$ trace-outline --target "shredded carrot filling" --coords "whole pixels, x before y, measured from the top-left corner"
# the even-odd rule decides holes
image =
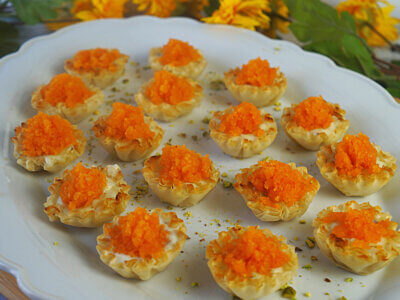
[[[19,127],[18,126],[15,130],[16,135],[21,134],[22,138],[22,154],[26,156],[33,157],[45,155],[57,155],[69,146],[73,146],[77,145],[77,142],[73,126],[66,120],[57,115],[51,116],[41,112],[40,111],[37,115],[29,119]]]
[[[346,135],[341,142],[337,144],[334,163],[338,171],[338,173],[354,177],[363,173],[372,174],[379,172],[381,169],[377,163],[377,151],[367,136],[360,132],[358,135]]]
[[[184,145],[180,146],[170,146],[168,145],[163,148],[160,163],[161,168],[159,174],[160,182],[168,184],[180,185],[183,183],[195,183],[210,178],[211,174],[211,162],[208,155],[203,156],[189,149]]]
[[[82,163],[78,163],[72,170],[66,170],[64,174],[65,178],[60,188],[60,197],[64,204],[71,210],[89,206],[93,201],[101,196],[106,183],[106,176],[100,169],[95,167],[89,168],[84,167]]]
[[[115,63],[116,59],[121,58],[121,53],[116,49],[110,49],[97,48],[93,49],[83,50],[78,52],[73,59],[73,63],[72,67],[76,70],[81,71],[91,71],[99,69],[103,69],[108,70],[113,72],[117,71],[117,66]]]
[[[331,234],[339,238],[356,239],[350,243],[352,246],[366,249],[370,248],[370,243],[378,243],[382,238],[393,237],[396,233],[396,231],[389,228],[395,224],[397,227],[397,223],[388,220],[378,221],[374,220],[378,211],[372,207],[367,209],[354,209],[350,208],[347,212],[330,212],[327,216],[323,218],[322,222],[329,224],[333,223],[337,224],[332,230]]]
[[[283,203],[289,207],[293,205],[302,198],[305,194],[313,189],[313,183],[315,179],[312,178],[308,179],[304,178],[298,170],[294,169],[287,164],[277,161],[272,160],[270,161],[259,161],[259,166],[253,173],[249,175],[249,182],[254,186],[257,191],[261,192],[264,195],[259,199],[263,204],[274,207],[280,207],[280,203]]]
[[[167,71],[159,71],[155,73],[153,83],[146,88],[146,97],[152,102],[158,105],[162,103],[166,103],[170,104],[175,105],[181,102],[190,101],[194,96],[194,88],[185,78],[179,77]]]
[[[79,77],[70,75],[66,73],[65,73],[54,76],[50,82],[45,86],[40,91],[42,98],[53,106],[55,106],[59,103],[65,103],[66,106],[70,108],[82,103],[96,93],[86,87],[85,83]]]
[[[294,109],[294,114],[293,119],[297,125],[302,127],[307,130],[311,130],[319,128],[325,129],[329,127],[333,121],[333,117],[334,109],[332,105],[324,100],[321,95],[317,97],[310,97],[298,104]]]
[[[113,103],[113,110],[109,117],[106,120],[106,128],[104,134],[109,137],[124,141],[130,141],[141,138],[144,139],[150,139],[154,137],[155,133],[151,131],[149,125],[145,123],[144,116],[140,108],[125,104],[121,103]]]
[[[236,76],[236,84],[241,85],[249,85],[261,87],[264,86],[272,85],[277,77],[278,72],[279,68],[271,68],[269,62],[258,57],[258,58],[249,61],[247,64],[243,65],[241,69],[238,68],[233,71]]]
[[[162,65],[183,66],[189,64],[190,62],[194,62],[199,60],[203,57],[195,48],[188,43],[175,39],[170,39],[167,44],[162,47],[162,54],[159,60]]]
[[[105,224],[104,229],[105,234],[109,236],[111,241],[110,250],[115,252],[120,253],[134,257],[138,257],[147,259],[158,258],[163,254],[165,245],[167,244],[169,232],[165,229],[165,225],[161,224],[157,213],[148,213],[146,209],[138,207],[132,212],[124,216],[119,216],[117,224],[109,223]]]
[[[289,261],[289,255],[283,250],[288,248],[286,245],[280,243],[276,236],[266,236],[263,231],[253,226],[249,226],[247,231],[237,238],[233,238],[229,235],[224,235],[222,242],[223,243],[213,244],[220,248],[216,250],[216,260],[226,264],[233,274],[243,279],[250,277],[255,273],[263,275],[270,275],[272,269],[281,267]],[[222,277],[227,274],[221,272],[218,276]]]
[[[263,121],[260,111],[254,104],[245,102],[242,103],[233,108],[233,112],[225,112],[220,118],[220,123],[218,127],[219,131],[226,133],[230,135],[237,136],[243,134],[251,134],[255,135],[259,137],[264,135],[264,131],[260,127]]]

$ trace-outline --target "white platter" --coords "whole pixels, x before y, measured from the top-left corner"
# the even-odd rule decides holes
[[[285,223],[265,223],[258,221],[233,189],[227,190],[220,184],[199,204],[187,210],[173,208],[185,220],[190,238],[185,245],[184,252],[165,271],[146,282],[123,279],[102,263],[95,250],[95,239],[102,229],[78,229],[49,222],[43,210],[49,182],[54,176],[43,173],[31,174],[16,165],[9,140],[15,127],[35,113],[30,106],[30,94],[37,85],[45,83],[54,75],[63,71],[63,61],[81,49],[97,47],[117,48],[131,57],[131,61],[140,62],[139,68],[130,64],[126,75],[116,84],[121,93],[112,92],[110,88],[106,90],[107,100],[132,99],[131,94],[152,75],[151,70],[145,70],[149,48],[163,44],[171,37],[187,40],[203,52],[208,62],[206,73],[213,70],[218,74],[258,56],[268,59],[273,66],[279,66],[288,78],[288,90],[281,102],[283,107],[299,101],[309,96],[322,94],[328,101],[339,103],[346,111],[351,123],[350,133],[364,132],[385,149],[400,159],[400,107],[385,90],[372,81],[353,72],[336,67],[333,62],[323,56],[304,52],[298,47],[287,42],[268,39],[256,33],[227,26],[212,26],[181,18],[164,20],[148,17],[137,17],[123,20],[104,20],[78,24],[49,35],[31,40],[17,52],[0,61],[0,97],[2,104],[0,109],[2,152],[0,176],[0,267],[14,274],[22,290],[32,298],[51,299],[230,299],[229,295],[217,286],[207,268],[205,258],[205,245],[220,231],[231,225],[227,220],[234,222],[241,220],[241,225],[258,225],[271,228],[272,232],[285,235],[291,243],[303,249],[299,254],[300,266],[312,263],[312,270],[301,269],[291,285],[298,291],[298,299],[303,299],[304,292],[310,292],[313,299],[330,299],[324,293],[329,292],[333,300],[345,295],[349,299],[400,299],[400,262],[399,258],[387,268],[367,277],[357,276],[334,266],[322,255],[317,247],[311,250],[304,246],[305,237],[312,235],[311,221],[322,208],[353,199],[344,197],[321,177],[315,165],[316,153],[303,150],[288,140],[280,127],[275,143],[261,155],[250,159],[236,160],[223,154],[211,140],[201,136],[204,116],[209,116],[211,110],[218,110],[237,103],[226,91],[214,91],[206,89],[207,97],[200,108],[170,125],[162,124],[166,132],[164,143],[171,138],[173,144],[183,144],[203,154],[209,153],[212,160],[232,178],[239,168],[248,166],[267,156],[286,162],[293,161],[306,167],[321,182],[321,188],[306,214],[301,218],[308,222],[302,226],[297,220]],[[381,206],[393,215],[395,221],[400,221],[399,178],[398,172],[392,181],[377,194],[357,201],[370,201]],[[116,162],[93,140],[94,149],[90,160],[86,152],[83,161],[91,163],[95,160],[102,164]],[[143,182],[142,176],[132,172],[141,168],[140,162],[135,164],[121,164],[128,183],[135,189],[134,181]],[[127,210],[139,206],[168,208],[150,193],[139,202],[132,201]],[[88,121],[79,125],[89,138],[92,121]],[[279,121],[281,112],[269,106],[268,111]],[[201,81],[206,88],[212,76],[204,76]],[[182,132],[188,133],[186,139],[176,136]],[[310,255],[318,257],[318,262],[311,262]],[[111,100],[102,110],[109,112]],[[194,135],[200,136],[197,143],[190,138]],[[191,287],[191,282],[198,282],[200,287]],[[276,299],[280,297],[278,293],[267,298]],[[355,279],[350,283],[343,280],[348,277]],[[136,69],[140,70],[141,78],[137,78]],[[123,78],[129,78],[129,83],[123,84]],[[193,217],[184,216],[189,210]],[[216,224],[215,219],[220,220],[221,227]],[[330,283],[325,282],[324,278],[332,279]],[[181,282],[175,281],[178,276],[182,278]]]

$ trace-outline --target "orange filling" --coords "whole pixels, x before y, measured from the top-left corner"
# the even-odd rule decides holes
[[[222,240],[222,245],[215,243],[218,248],[216,252],[216,260],[227,265],[234,275],[238,276],[242,279],[250,277],[255,273],[263,275],[271,275],[271,270],[285,265],[290,259],[289,255],[283,251],[288,246],[281,244],[276,236],[267,237],[263,231],[253,226],[249,226],[247,231],[237,238],[233,238],[229,235],[225,235]],[[223,277],[227,274],[222,272],[216,276]]]
[[[164,225],[160,224],[158,213],[149,214],[146,209],[138,207],[132,212],[124,216],[120,216],[118,219],[118,224],[109,223],[104,225],[104,233],[109,236],[111,241],[110,250],[133,257],[138,257],[148,259],[161,257],[164,251],[164,248],[168,241],[169,232],[165,230]]]
[[[247,65],[243,65],[241,69],[238,68],[233,71],[236,76],[236,84],[241,85],[249,85],[261,87],[264,86],[268,86],[273,84],[277,76],[279,68],[271,68],[269,62],[258,57],[257,59],[250,60]]]
[[[65,170],[65,178],[60,188],[60,197],[64,204],[71,210],[89,206],[93,201],[101,196],[106,183],[106,176],[100,169],[95,167],[91,168],[87,168],[82,165],[82,163],[78,163],[72,170]]]
[[[334,164],[338,171],[338,173],[354,177],[363,173],[372,174],[379,172],[381,170],[379,166],[376,162],[377,158],[377,151],[367,136],[359,132],[358,136],[354,135],[346,135],[341,142],[337,144]]]
[[[160,163],[161,168],[159,174],[160,181],[167,184],[180,185],[183,183],[195,183],[210,178],[211,174],[211,162],[208,155],[203,156],[191,150],[187,149],[185,145],[179,146],[170,146],[168,145],[163,148]]]
[[[280,207],[280,203],[284,203],[285,205],[290,207],[300,200],[305,194],[313,189],[313,178],[308,179],[304,178],[298,170],[294,169],[287,164],[277,161],[272,160],[270,161],[259,161],[259,166],[253,173],[249,175],[249,181],[259,193],[260,192],[264,195],[258,199],[264,204],[276,208]]]
[[[310,97],[298,104],[294,109],[294,114],[293,119],[297,125],[302,127],[307,130],[313,130],[319,128],[325,129],[329,127],[333,121],[333,115],[334,111],[333,106],[324,100],[321,95],[317,97]]]
[[[70,108],[82,103],[96,93],[87,88],[84,82],[78,77],[64,73],[54,76],[50,82],[45,86],[40,91],[42,98],[53,106],[55,106],[59,103],[65,103],[66,106]]]
[[[116,49],[109,50],[109,49],[96,48],[96,49],[83,50],[78,52],[73,59],[72,63],[72,67],[76,70],[81,71],[91,71],[101,69],[107,70],[113,72],[117,71],[117,66],[115,62],[117,58],[121,57],[121,53]]]
[[[328,216],[324,217],[322,221],[329,224],[334,223],[338,223],[332,230],[331,234],[339,238],[356,239],[350,243],[352,246],[361,248],[370,249],[370,243],[378,243],[382,238],[393,237],[396,233],[396,231],[389,228],[395,224],[397,227],[397,223],[388,220],[376,221],[374,219],[378,211],[372,207],[371,208],[359,210],[350,208],[347,212],[329,212]]]
[[[223,114],[220,118],[220,123],[218,127],[218,130],[225,133],[230,135],[237,136],[243,134],[251,134],[255,135],[259,137],[264,135],[264,131],[259,127],[263,122],[261,114],[258,108],[254,104],[243,102],[235,107],[234,106],[233,112],[227,112]]]
[[[130,141],[141,138],[144,139],[150,139],[154,137],[155,133],[151,131],[149,125],[145,123],[144,116],[140,108],[125,104],[121,103],[113,103],[113,110],[109,117],[106,120],[106,128],[104,134],[109,137],[119,140],[126,141]]]
[[[16,135],[22,134],[22,154],[26,156],[33,157],[45,155],[57,155],[69,146],[75,146],[77,142],[73,126],[66,120],[57,115],[51,116],[41,112],[40,111],[37,115],[28,120],[21,126],[16,128],[15,131]]]
[[[183,66],[188,64],[192,62],[200,60],[203,56],[195,48],[188,43],[175,39],[170,39],[167,44],[162,47],[162,56],[158,59],[162,65]]]
[[[185,79],[177,76],[167,71],[159,71],[155,73],[153,83],[146,88],[146,97],[153,103],[158,105],[162,103],[166,103],[170,104],[175,105],[181,102],[190,101],[194,96],[194,89],[192,85]]]

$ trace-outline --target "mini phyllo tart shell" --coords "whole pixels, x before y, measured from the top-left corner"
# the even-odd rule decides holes
[[[129,56],[122,54],[116,49],[104,49],[99,48],[95,49],[85,50],[80,51],[73,57],[65,61],[64,68],[67,73],[81,77],[83,81],[90,85],[103,89],[111,85],[123,75],[125,71],[126,64],[129,60]],[[106,62],[103,58],[108,56]]]
[[[370,195],[378,191],[390,181],[394,175],[396,168],[396,158],[389,153],[382,151],[381,147],[375,144],[370,143],[368,137],[361,133],[357,136],[346,135],[342,142],[329,145],[322,147],[317,153],[317,159],[316,163],[320,170],[322,176],[346,196],[365,196]],[[335,161],[339,160],[351,162],[350,158],[346,159],[343,155],[337,156],[337,147],[347,139],[351,140],[358,139],[361,143],[362,147],[370,147],[369,152],[375,152],[377,155],[371,156],[370,154],[366,155],[368,161],[372,157],[376,157],[370,169],[371,171],[365,170],[354,165],[354,170],[350,170],[343,172],[337,168]],[[364,148],[359,149],[353,148],[353,154],[363,155]]]
[[[31,103],[33,108],[50,115],[58,115],[66,119],[75,124],[81,122],[96,111],[104,101],[104,93],[98,88],[91,86],[87,87],[80,77],[76,77],[65,73],[55,76],[48,85],[40,85],[32,94]],[[46,98],[54,99],[55,101],[51,103]],[[75,102],[78,97],[82,101]],[[73,89],[79,89],[77,91]]]
[[[241,69],[237,68],[224,73],[224,82],[227,88],[234,98],[242,102],[249,102],[259,107],[270,105],[274,103],[285,93],[287,86],[287,82],[286,78],[282,72],[276,69],[276,75],[272,82],[267,84],[260,83],[255,85],[247,83],[238,84],[237,82],[238,75],[241,71]],[[267,64],[267,61],[258,59],[249,61],[249,64],[242,67],[250,66],[251,70],[261,65]],[[255,77],[259,77],[259,72],[264,74],[269,70],[264,70],[262,68],[259,70],[254,70],[258,73],[252,75]]]
[[[260,161],[259,163],[248,168],[242,169],[241,173],[237,174],[235,178],[236,180],[234,187],[243,198],[256,217],[263,221],[288,221],[296,217],[302,216],[308,208],[320,187],[319,182],[308,173],[306,167],[298,167],[293,163],[286,164],[276,161]],[[273,196],[268,194],[265,190],[261,191],[256,187],[261,187],[266,190],[266,180],[269,180],[268,190],[272,190]],[[268,168],[267,172],[263,173],[264,164]],[[302,190],[300,195],[298,190]]]
[[[27,170],[32,172],[44,170],[50,172],[57,172],[65,167],[70,163],[83,154],[86,146],[86,139],[82,131],[59,116],[50,116],[40,111],[37,115],[23,123],[15,129],[15,136],[10,139],[14,146],[14,156],[17,160],[17,163]],[[29,139],[27,142],[25,134],[29,134]],[[39,143],[45,144],[45,147]],[[33,125],[37,128],[32,128]]]
[[[241,299],[256,299],[273,293],[282,287],[296,275],[298,267],[298,259],[293,246],[286,244],[286,239],[282,236],[276,236],[268,229],[260,229],[252,226],[247,228],[238,226],[229,229],[228,231],[220,232],[218,239],[212,241],[208,244],[206,252],[207,264],[215,280],[220,287],[230,294],[238,297]],[[241,251],[246,251],[246,259],[240,256]],[[246,240],[248,243],[252,242],[252,246],[246,247]],[[234,268],[236,263],[242,267]],[[240,271],[245,274],[237,273],[236,270]],[[257,249],[257,253],[254,253],[254,249]]]
[[[166,71],[158,71],[150,81],[143,85],[140,91],[135,96],[135,100],[138,106],[142,108],[145,114],[157,120],[168,122],[172,121],[182,116],[189,114],[193,109],[201,104],[202,99],[204,96],[202,87],[196,82],[191,79],[176,76]],[[169,81],[170,87],[170,92],[168,96],[171,99],[178,96],[173,94],[173,90],[181,97],[183,88],[181,85],[188,84],[190,88],[190,99],[177,102],[178,103],[171,103],[165,102],[165,99],[160,99],[163,97],[161,90],[158,94],[160,103],[155,103],[149,99],[149,92],[155,84],[155,81],[163,82],[159,89],[165,89],[165,83]],[[173,87],[174,83],[167,79],[175,77],[175,81],[180,81],[179,86]]]
[[[116,128],[109,129],[111,133],[116,131],[114,129],[132,133],[134,138],[126,138],[126,133],[122,139],[113,135],[108,135],[109,128],[107,124],[110,117],[114,118],[113,116],[114,111],[120,109],[123,110],[128,109],[129,111],[133,109],[137,110],[137,108],[120,103],[114,103],[112,115],[106,116],[102,116],[96,121],[92,129],[94,132],[96,137],[103,147],[111,154],[116,156],[123,161],[136,161],[148,157],[161,143],[164,133],[163,129],[151,118],[144,116],[141,112],[134,116],[129,116],[130,112],[128,112],[124,119],[118,120],[122,123],[115,124]],[[135,137],[137,130],[135,127],[130,125],[131,117],[132,117],[133,122],[136,117],[143,118],[144,126],[148,127],[148,130],[144,128],[144,131],[149,131],[153,135],[148,137]],[[119,124],[124,124],[130,127],[128,128],[119,128]],[[118,109],[118,107],[122,105],[122,107]],[[117,114],[115,118],[119,118]],[[119,121],[116,119],[112,120],[115,121]]]
[[[358,203],[354,201],[350,201],[336,206],[331,206],[321,211],[313,222],[314,232],[314,237],[322,253],[340,267],[351,272],[362,275],[370,274],[385,267],[387,265],[400,254],[400,233],[397,229],[397,223],[392,221],[390,213],[384,213],[379,206],[372,206],[368,203]],[[365,239],[357,239],[358,235]]]
[[[325,146],[336,142],[344,136],[350,125],[350,121],[344,118],[345,112],[338,104],[325,103],[330,112],[325,115],[321,114],[321,109],[315,112],[315,116],[304,114],[304,118],[306,121],[318,119],[323,122],[326,122],[327,117],[333,118],[326,128],[321,128],[316,123],[316,128],[305,128],[297,123],[295,119],[296,109],[299,106],[293,103],[291,107],[284,108],[281,120],[282,127],[289,138],[290,138],[304,148],[310,150],[319,150],[321,146]],[[320,99],[325,102],[321,97],[311,97],[304,101],[306,101],[313,98]],[[303,111],[307,112],[306,107]]]
[[[206,157],[193,157],[199,154],[189,150],[184,146],[166,146],[163,150],[162,155],[153,156],[145,160],[142,172],[145,179],[154,193],[159,197],[161,201],[175,206],[184,207],[189,207],[198,203],[215,187],[219,180],[219,170],[215,168],[214,164]],[[182,170],[191,158],[201,160],[198,164],[194,162],[190,169]],[[207,176],[200,176],[198,178],[196,173],[205,172]],[[166,156],[171,157],[171,161],[167,161]],[[196,180],[185,181],[189,177]],[[179,169],[181,173],[173,173]]]
[[[257,134],[253,133],[246,133],[242,130],[237,134],[233,134],[226,132],[220,130],[221,119],[226,115],[231,114],[234,122],[239,120],[238,116],[234,115],[236,109],[240,106],[245,106],[241,108],[247,116],[251,110],[248,106],[253,104],[242,102],[243,103],[234,108],[229,108],[222,112],[216,112],[213,117],[209,122],[210,136],[224,153],[236,158],[247,158],[258,154],[270,146],[277,136],[277,126],[275,121],[269,113],[263,112],[258,112],[261,124],[255,126]],[[247,127],[251,119],[246,118],[243,121]],[[254,109],[258,110],[255,106]]]
[[[157,224],[145,223],[147,231],[152,230],[157,230],[161,223],[165,231],[169,232],[165,245],[155,244],[159,248],[163,248],[156,254],[148,253],[148,249],[135,249],[136,254],[127,254],[121,253],[115,250],[113,245],[113,241],[111,237],[107,232],[113,230],[113,228],[121,225],[120,220],[130,215],[147,214],[143,208],[138,208],[134,211],[126,216],[116,216],[112,223],[104,224],[103,229],[104,233],[97,237],[97,244],[96,248],[103,263],[107,265],[120,275],[126,278],[135,278],[143,280],[147,280],[156,274],[164,270],[179,254],[182,249],[187,238],[186,231],[186,227],[183,221],[173,212],[163,212],[161,209],[157,208],[152,211],[149,219],[153,220],[155,215],[159,220]],[[149,249],[148,243],[156,243],[158,236],[152,240],[147,240],[145,237],[135,243],[136,244],[142,243]],[[133,235],[137,236],[136,240],[141,238],[140,230],[145,230],[133,228],[131,231]],[[119,242],[125,242],[127,237],[122,236]],[[131,250],[127,245],[125,249]]]
[[[154,71],[165,70],[179,76],[195,79],[203,72],[207,65],[207,63],[203,56],[201,51],[192,47],[188,43],[173,39],[170,39],[168,43],[162,47],[158,47],[150,49],[149,54],[149,64]],[[164,65],[162,62],[164,53],[171,58],[171,63],[167,59]],[[174,57],[178,55],[181,57]]]
[[[62,223],[73,226],[80,227],[97,227],[112,220],[114,216],[118,215],[124,211],[128,202],[130,197],[128,193],[130,188],[124,180],[123,175],[118,165],[109,165],[104,168],[98,167],[96,171],[103,175],[101,179],[103,184],[100,186],[98,178],[91,175],[91,169],[85,168],[82,164],[78,164],[73,170],[65,170],[61,178],[55,178],[53,184],[49,186],[50,195],[44,205],[45,207],[44,211],[52,222],[59,220]],[[77,195],[94,186],[99,189],[91,192],[99,194],[94,198],[87,202],[87,192],[82,201]],[[63,200],[64,196],[75,199],[76,200],[67,205]],[[71,193],[69,189],[75,189],[75,193]],[[74,174],[82,170],[81,174]],[[78,176],[72,179],[71,176]],[[80,199],[81,203],[77,203]]]

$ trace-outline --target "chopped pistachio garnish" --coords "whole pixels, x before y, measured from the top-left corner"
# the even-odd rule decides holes
[[[59,243],[60,242],[56,241],[54,242],[53,243],[54,247],[55,246],[59,245]]]
[[[213,80],[215,81],[211,81],[209,85],[211,90],[217,91],[221,90],[226,89],[225,84],[222,80]]]
[[[296,295],[296,290],[293,288],[289,286],[288,286],[282,290],[281,296],[285,298],[289,298],[291,299],[295,297]]]
[[[122,83],[125,84],[127,84],[129,81],[129,79],[123,79]]]
[[[340,300],[346,300],[348,299],[344,296],[342,296],[341,295]]]
[[[299,220],[299,223],[302,224],[306,224],[306,220]]]
[[[179,275],[177,278],[176,276],[176,281],[179,282],[181,281],[181,277]]]
[[[189,124],[193,124],[194,122],[194,120],[189,120]]]
[[[178,136],[182,138],[186,138],[187,134],[186,136],[186,133],[179,133]]]
[[[305,295],[303,296],[307,297],[311,297],[311,293],[309,292],[307,292],[303,294]]]
[[[223,180],[223,187],[226,188],[232,188],[233,184],[230,182],[225,180],[224,182]]]
[[[203,123],[205,124],[209,124],[209,123],[211,119],[208,117],[204,117],[202,120]]]
[[[198,141],[198,136],[194,135],[191,137],[193,141]]]
[[[151,67],[149,65],[143,66],[142,70],[143,69],[144,70],[149,70]]]
[[[307,269],[308,270],[312,269],[312,266],[309,264],[302,266],[303,269]]]
[[[345,279],[345,282],[353,282],[353,278],[351,277],[349,277]]]
[[[209,133],[206,131],[205,130],[202,134],[203,137],[207,137]]]
[[[309,238],[308,237],[305,241],[305,242],[308,247],[309,248],[311,249],[315,247],[315,243]]]
[[[201,285],[197,282],[192,282],[191,285],[191,287],[197,287]]]
[[[223,176],[224,178],[228,176],[229,175],[225,172],[223,172],[222,174],[222,178]]]
[[[276,111],[280,111],[281,109],[281,107],[277,106],[273,109]]]
[[[318,258],[315,256],[311,256],[311,260],[314,261],[318,261]]]

